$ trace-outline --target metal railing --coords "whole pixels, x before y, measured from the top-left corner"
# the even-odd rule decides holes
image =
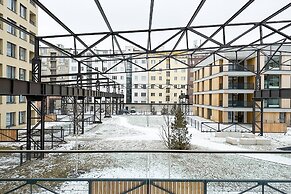
[[[13,179],[0,179],[0,184],[4,182],[13,182],[15,185],[13,189],[1,191],[5,194],[14,193],[22,189],[27,193],[31,194],[38,190],[43,192],[56,193],[64,193],[68,192],[86,194],[86,193],[91,194],[95,193],[102,194],[106,194],[110,193],[119,194],[131,193],[131,192],[143,194],[176,194],[193,193],[197,194],[218,193],[225,193],[223,189],[215,189],[215,185],[221,185],[221,187],[226,187],[225,190],[227,190],[227,186],[232,184],[241,185],[245,188],[238,188],[228,192],[243,193],[247,193],[249,192],[258,194],[275,193],[279,193],[286,194],[291,192],[291,180],[239,180],[231,179],[227,180],[205,179],[118,179],[108,178],[104,179],[92,178],[39,178],[32,179],[20,178],[15,178]],[[84,188],[64,189],[62,190],[46,186],[51,183],[74,183],[77,185],[84,185]],[[289,187],[286,189],[280,189],[281,184]]]
[[[198,130],[200,130],[202,132],[226,132],[224,131],[233,132],[240,132],[245,133],[252,132],[251,127],[252,124],[250,123],[238,123],[214,122],[200,122],[200,126],[198,123]]]
[[[229,100],[228,103],[228,107],[252,107],[252,102],[246,101],[235,101]]]
[[[228,193],[251,193],[256,194],[291,193],[291,177],[289,176],[284,180],[279,178],[270,180],[268,179],[236,179],[232,178],[228,179],[223,178],[204,178],[188,179],[166,178],[160,179],[151,177],[146,174],[147,178],[60,178],[56,177],[52,178],[0,178],[0,183],[1,193],[9,194],[10,193],[70,193],[74,194],[85,193],[91,194],[95,193],[102,194],[112,193],[117,194],[129,193],[152,194],[180,194],[189,193],[202,194],[213,193],[217,194]],[[165,158],[169,158],[168,154],[174,154],[173,158],[185,156],[189,154],[199,154],[190,158],[201,158],[198,156],[202,153],[202,157],[206,154],[210,156],[214,155],[216,159],[221,158],[217,155],[228,155],[239,154],[248,158],[252,157],[251,155],[257,156],[262,154],[281,155],[291,154],[291,151],[214,151],[192,150],[33,150],[0,150],[0,154],[28,154],[50,154],[50,156],[62,156],[59,154],[83,154],[87,156],[90,154],[97,154],[96,159],[100,158],[100,154],[119,154],[123,158],[128,154],[131,158],[133,154],[147,154],[142,156],[149,159],[149,153],[153,156],[157,154],[162,154]],[[151,162],[142,160],[147,167],[143,170],[150,171]],[[64,168],[64,165],[55,165],[54,168]],[[160,158],[161,164],[165,164],[165,160]],[[250,170],[250,177],[252,177],[252,173]],[[156,163],[152,167],[156,168]],[[171,164],[167,167],[172,168]],[[157,156],[151,158],[157,159]]]
[[[254,84],[250,83],[235,83],[231,84],[231,82],[228,87],[228,89],[254,89]]]

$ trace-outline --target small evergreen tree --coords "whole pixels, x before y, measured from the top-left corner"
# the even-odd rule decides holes
[[[170,110],[171,115],[174,115],[176,112],[177,107],[175,103],[172,107],[171,112]]]
[[[152,106],[151,111],[152,115],[156,115],[157,113],[158,112],[154,109],[156,108]]]
[[[163,130],[162,137],[165,144],[169,149],[184,150],[190,149],[190,141],[192,137],[191,133],[190,135],[187,127],[187,123],[186,120],[180,106],[176,109],[174,120],[174,122],[172,122],[170,128],[171,128],[169,131],[169,126],[168,124],[168,129],[167,131],[164,127]]]
[[[164,105],[161,110],[161,115],[167,115],[168,114],[168,110]]]

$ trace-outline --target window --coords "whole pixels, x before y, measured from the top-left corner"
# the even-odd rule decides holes
[[[155,64],[155,60],[151,60],[151,64]]]
[[[166,101],[169,102],[170,100],[170,96],[166,96]]]
[[[3,54],[3,39],[0,38],[0,54]]]
[[[3,21],[1,19],[0,24],[0,29],[3,30]],[[0,13],[0,17],[4,18],[3,17],[3,15],[4,14]]]
[[[134,96],[137,97],[138,95],[138,93],[134,93]]]
[[[14,26],[7,24],[8,25],[7,28],[7,32],[15,36],[16,36],[16,28]],[[9,18],[7,18],[8,21],[16,25],[16,22],[12,20]]]
[[[19,124],[24,124],[26,120],[26,112],[24,111],[20,111],[19,114]]]
[[[7,70],[6,68],[7,72],[6,70],[7,78],[15,79],[15,70],[16,68],[12,66],[7,65]]]
[[[19,68],[19,80],[24,80],[25,82],[26,78],[26,70],[21,68]]]
[[[159,89],[162,89],[163,88],[162,85],[159,85]]]
[[[270,108],[279,108],[280,106],[280,100],[278,99],[266,99],[264,102],[265,107]]]
[[[117,76],[112,76],[113,81],[114,80],[117,80]]]
[[[162,76],[159,76],[159,80],[162,80]]]
[[[15,125],[15,112],[8,112],[10,113],[6,113],[6,127],[16,126]]]
[[[25,96],[20,95],[19,98],[19,103],[25,103],[26,101],[25,100]]]
[[[7,43],[7,56],[15,58],[16,56],[16,45],[12,43],[8,42]]]
[[[185,75],[184,77],[183,75],[181,78],[182,81],[185,81],[186,79]]]
[[[177,93],[174,93],[174,97],[177,97]]]
[[[151,104],[155,104],[155,101],[151,101]]]
[[[33,36],[33,34],[36,35],[34,33],[30,31],[31,35],[29,35],[29,42],[32,44],[36,43],[35,42],[35,36]]]
[[[285,112],[281,112],[279,116],[279,119],[280,123],[285,123],[286,121],[286,113]]]
[[[177,76],[176,77],[175,75],[174,80],[177,81]]]
[[[156,84],[151,84],[151,89],[154,89],[155,85]]]
[[[26,58],[27,53],[25,48],[19,47],[19,59],[23,61],[27,61],[26,60],[27,56]]]
[[[14,104],[15,102],[15,97],[13,96],[7,96],[6,99],[6,104]]]
[[[141,96],[144,97],[146,96],[146,93],[141,93]]]
[[[146,60],[142,60],[142,64],[146,64]]]
[[[142,89],[146,89],[146,84],[143,84],[142,87]]]
[[[20,17],[24,18],[25,20],[27,17],[27,8],[21,4],[20,5]]]
[[[155,96],[155,93],[151,93],[151,96]]]
[[[142,76],[141,79],[142,81],[146,81],[146,76]]]
[[[274,55],[270,61],[270,57],[266,57],[265,60],[265,64],[267,64],[266,68],[267,70],[278,69],[280,68],[281,59],[280,55],[275,55],[275,57]],[[268,60],[269,62],[267,65]]]
[[[160,98],[162,95],[162,93],[159,93]]]
[[[10,9],[12,11],[16,12],[16,0],[8,0],[7,5],[8,9]]]
[[[134,84],[134,88],[137,89],[138,88],[138,84]]]
[[[170,93],[170,88],[166,88],[166,93]]]
[[[279,88],[280,86],[280,75],[265,75],[264,85],[265,89]]]
[[[166,81],[166,85],[170,85],[170,79],[167,79]]]
[[[181,85],[181,89],[185,89],[186,87],[186,85]]]
[[[30,17],[29,21],[32,25],[36,26],[36,14],[35,14],[32,12],[30,12],[29,19]]]
[[[27,34],[24,32],[20,30],[19,31],[19,37],[24,40],[27,40]],[[26,28],[22,26],[19,27],[23,29],[26,30]]]
[[[151,80],[155,80],[155,76],[151,76]]]
[[[122,76],[120,76],[120,80],[123,80],[124,77]]]
[[[136,81],[138,81],[138,76],[135,76],[134,79]]]
[[[167,77],[170,77],[170,71],[167,71],[166,74]]]

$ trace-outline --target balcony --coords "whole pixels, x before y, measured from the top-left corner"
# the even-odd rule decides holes
[[[229,84],[229,87],[227,88],[232,89],[241,89],[250,90],[254,89],[254,84],[250,83],[232,83],[234,84]]]

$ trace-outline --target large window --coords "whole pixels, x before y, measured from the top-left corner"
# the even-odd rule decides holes
[[[21,4],[20,5],[20,16],[25,19],[27,18],[27,8]]]
[[[10,113],[6,113],[6,127],[16,126],[15,125],[15,112],[8,112]]]
[[[7,78],[9,78],[14,79],[15,77],[15,70],[16,68],[12,66],[7,65],[7,72],[6,70]]]
[[[24,111],[20,111],[19,114],[19,124],[24,124],[26,120],[26,112]]]
[[[278,99],[266,99],[264,102],[265,107],[270,108],[279,108],[280,106],[280,100]]]
[[[7,28],[7,32],[15,36],[16,36],[16,28],[13,26],[8,24]],[[8,18],[7,19],[8,21],[16,25],[16,22]]]
[[[7,56],[11,57],[16,58],[16,45],[12,43],[8,42],[7,43]]]
[[[265,75],[264,86],[265,89],[279,88],[280,86],[280,75]]]
[[[27,61],[26,60],[27,56],[26,58],[27,53],[25,48],[19,47],[19,59],[23,61]]]
[[[16,12],[16,0],[8,0],[7,3],[7,7],[12,11]]]

